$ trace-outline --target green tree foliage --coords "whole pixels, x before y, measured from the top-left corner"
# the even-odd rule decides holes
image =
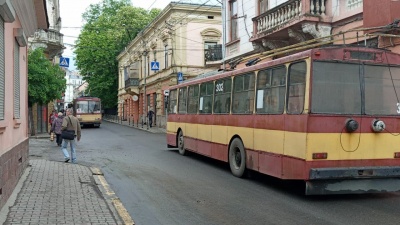
[[[100,3],[91,5],[83,15],[83,18],[86,22],[78,39],[75,44],[76,64],[81,74],[88,83],[88,90],[91,96],[95,96],[101,98],[105,108],[111,108],[117,106],[118,82],[118,62],[116,58],[121,51],[135,38],[137,34],[159,14],[160,9],[154,9],[150,11],[140,8],[134,7],[130,5],[130,0],[104,0]]]
[[[42,47],[34,50],[29,50],[28,57],[28,103],[30,107],[35,103],[43,104],[47,104],[53,100],[61,98],[61,94],[65,91],[66,86],[65,73],[58,65],[53,65],[45,56]]]

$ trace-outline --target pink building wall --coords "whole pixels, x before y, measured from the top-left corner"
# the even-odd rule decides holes
[[[45,2],[41,1],[13,1],[13,5],[8,1],[4,1],[0,6],[1,15],[4,20],[4,72],[5,76],[4,83],[4,117],[0,122],[0,209],[3,207],[12,193],[20,178],[27,167],[29,162],[28,113],[28,81],[27,46],[28,42],[27,37],[33,34],[37,28],[48,29],[48,23],[45,8]],[[14,68],[19,67],[19,101],[20,109],[19,118],[14,118]],[[14,65],[14,52],[16,41],[16,35],[19,39],[18,49],[19,53],[19,65]],[[22,30],[25,35],[20,35]],[[36,17],[36,21],[31,19]]]

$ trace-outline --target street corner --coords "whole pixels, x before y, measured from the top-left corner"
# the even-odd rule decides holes
[[[99,189],[110,208],[113,213],[115,214],[116,218],[118,218],[122,221],[118,221],[122,224],[131,225],[135,224],[133,220],[126,209],[123,205],[119,198],[117,197],[115,193],[111,188],[104,177],[103,173],[99,168],[95,167],[90,167],[93,177],[98,188]]]

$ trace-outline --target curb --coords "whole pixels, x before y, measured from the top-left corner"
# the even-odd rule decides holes
[[[90,167],[90,169],[94,178],[96,184],[100,191],[103,195],[110,209],[118,221],[117,223],[120,224],[134,225],[135,223],[124,206],[123,205],[119,198],[115,195],[115,193],[108,184],[104,177],[104,175],[99,168],[95,167]]]
[[[142,128],[134,126],[126,125],[127,124],[122,124],[118,122],[111,120],[103,119],[104,121],[112,123],[117,124],[128,127],[133,128],[139,130],[146,131],[152,133],[156,133],[165,134],[166,132],[166,130],[161,128],[157,128],[157,130],[151,129],[152,128],[145,129],[147,128]],[[163,130],[160,130],[161,129]]]

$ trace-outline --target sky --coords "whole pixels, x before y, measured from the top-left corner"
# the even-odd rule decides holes
[[[64,35],[63,41],[66,48],[62,56],[70,59],[70,63],[69,70],[76,70],[74,63],[73,57],[74,57],[72,46],[79,35],[80,29],[83,25],[82,15],[89,6],[91,4],[97,4],[103,0],[59,0],[60,4],[60,11],[62,22],[62,28],[60,32]],[[146,9],[157,8],[164,9],[172,0],[131,0],[133,6],[142,8]],[[203,2],[205,0],[198,0],[199,2]]]

